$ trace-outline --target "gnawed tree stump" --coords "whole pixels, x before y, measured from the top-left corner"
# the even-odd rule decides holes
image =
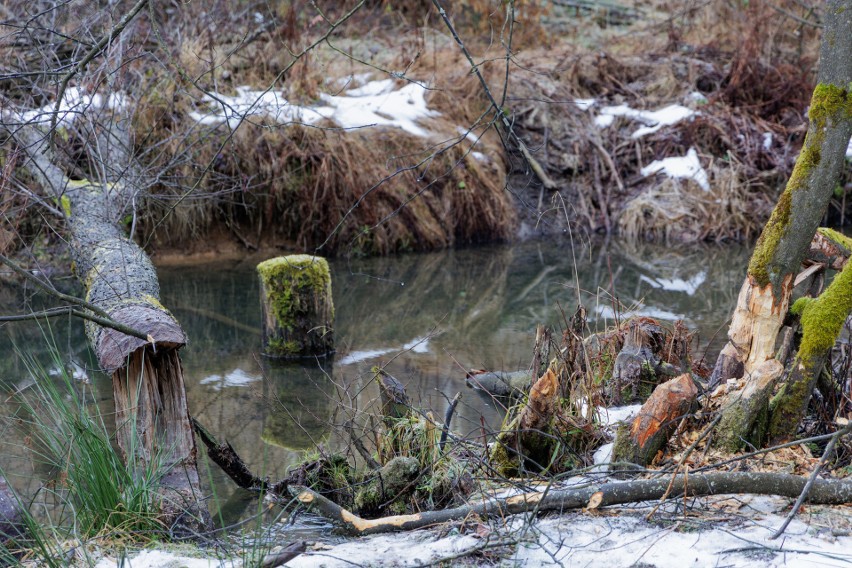
[[[493,466],[503,475],[515,476],[526,464],[538,470],[546,467],[550,460],[550,425],[560,408],[560,391],[558,377],[551,368],[531,386],[527,402],[498,436],[489,456]]]
[[[261,301],[263,317],[263,332],[264,354],[271,357],[293,358],[318,356],[322,357],[334,353],[333,328],[334,310],[333,306],[330,271],[326,259],[309,255],[293,255],[266,260],[257,266],[261,284]]]
[[[727,404],[722,410],[722,415],[713,444],[730,452],[738,451],[748,444],[754,447],[760,447],[766,435],[770,397],[784,370],[783,364],[774,359],[770,359],[758,367],[746,381],[742,390],[729,394]],[[792,430],[795,431],[795,425],[790,425]]]
[[[86,284],[86,300],[106,312],[111,319],[140,331],[149,336],[147,341],[86,321],[86,333],[103,370],[112,375],[116,411],[117,441],[129,466],[144,471],[156,464],[168,471],[161,480],[162,513],[171,524],[179,520],[182,528],[193,531],[208,526],[209,518],[200,488],[196,463],[196,449],[187,405],[183,372],[178,350],[187,340],[178,322],[159,302],[159,285],[155,269],[144,251],[124,236],[115,219],[123,193],[119,185],[72,182],[65,193],[70,207],[71,248],[77,277]]]
[[[628,428],[624,423],[618,428],[613,451],[613,462],[628,462],[643,466],[649,465],[674,432],[681,419],[690,413],[698,394],[698,389],[687,372],[658,386],[644,404]]]
[[[741,368],[747,377],[766,361],[774,357],[776,338],[789,308],[794,280],[808,251],[820,221],[824,216],[840,174],[846,163],[845,154],[852,132],[852,93],[848,87],[852,82],[852,21],[848,0],[832,0],[825,3],[819,70],[809,109],[809,129],[789,180],[755,246],[728,333],[729,344],[719,356],[711,384],[722,384],[730,378],[740,378],[738,373]],[[772,404],[796,410],[787,412],[770,426],[769,440],[786,437],[803,416],[813,383],[806,378],[794,381],[796,388],[788,388]],[[736,431],[724,434],[730,438],[747,438],[749,432]],[[731,419],[727,427],[748,426],[752,421],[741,422]],[[791,399],[789,405],[783,398]]]

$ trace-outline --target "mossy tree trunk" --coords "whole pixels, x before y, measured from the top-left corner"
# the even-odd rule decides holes
[[[729,341],[717,361],[711,383],[719,384],[731,378],[744,378],[748,382],[755,370],[774,355],[776,338],[788,310],[794,281],[820,221],[825,213],[845,160],[845,153],[852,131],[852,0],[833,0],[825,5],[818,83],[814,90],[809,111],[810,124],[804,144],[789,181],[755,247],[729,330]],[[797,398],[796,407],[803,407],[810,396],[811,379],[794,380],[785,395]],[[738,424],[754,424],[753,417],[725,420],[731,429]],[[743,408],[758,408],[762,405],[737,404],[728,406],[725,412],[741,412]],[[730,439],[748,439],[749,432],[731,432],[723,434]],[[758,389],[749,389],[753,396],[766,396]],[[789,434],[796,428],[787,423],[783,429]],[[787,420],[800,413],[785,413]],[[776,439],[780,433],[776,430],[769,435]],[[773,388],[771,381],[765,388]]]
[[[131,174],[134,168],[122,169],[122,179],[96,181],[73,181],[58,167],[48,142],[36,127],[21,129],[15,136],[31,157],[30,172],[62,205],[71,235],[70,243],[75,273],[85,286],[87,302],[114,322],[141,333],[136,337],[87,321],[86,334],[102,370],[112,375],[118,444],[128,466],[140,472],[157,468],[161,474],[159,495],[162,521],[174,531],[197,531],[209,526],[209,518],[200,488],[196,459],[196,448],[187,405],[182,366],[178,352],[187,340],[178,322],[159,301],[159,285],[155,268],[143,250],[125,235],[121,221],[129,201],[140,194],[139,178]],[[130,148],[126,138],[116,146]],[[127,161],[132,167],[132,159],[117,150]]]

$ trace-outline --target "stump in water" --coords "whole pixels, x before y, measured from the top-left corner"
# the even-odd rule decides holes
[[[293,255],[271,259],[260,263],[257,268],[261,283],[261,300],[263,319],[264,352],[267,356],[289,358],[325,356],[334,352],[332,325],[334,314],[329,266],[324,258],[308,255]]]

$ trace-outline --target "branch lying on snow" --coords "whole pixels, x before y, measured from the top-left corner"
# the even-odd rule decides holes
[[[376,519],[362,519],[308,488],[301,486],[290,486],[289,491],[301,503],[314,509],[325,517],[340,524],[350,533],[360,535],[415,529],[461,519],[473,514],[483,516],[516,514],[530,512],[561,511],[586,507],[592,497],[599,492],[601,498],[598,506],[626,504],[660,499],[670,487],[670,479],[654,479],[592,485],[543,493],[538,492],[498,498],[451,509],[424,512],[417,514],[392,516]],[[677,475],[671,483],[670,495],[683,495],[685,486],[688,496],[740,494],[774,495],[795,498],[801,495],[808,480],[800,476],[774,473],[727,473]],[[852,481],[815,479],[810,491],[810,504],[843,504],[852,501]]]

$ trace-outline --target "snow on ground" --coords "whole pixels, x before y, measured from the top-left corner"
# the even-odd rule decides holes
[[[500,554],[497,566],[514,567],[563,566],[569,567],[604,566],[611,568],[642,566],[661,568],[714,568],[722,566],[734,568],[779,567],[797,568],[851,566],[852,562],[852,541],[849,514],[840,507],[809,507],[794,520],[781,538],[769,541],[769,536],[782,524],[792,499],[742,495],[738,496],[716,496],[690,500],[689,515],[683,516],[680,500],[672,500],[660,508],[648,522],[644,517],[653,509],[654,503],[639,504],[633,507],[607,508],[591,512],[573,511],[562,514],[551,514],[532,522],[524,515],[481,521],[471,519],[466,522],[469,534],[459,534],[457,525],[443,530],[421,530],[353,539],[334,545],[314,544],[308,551],[284,565],[292,568],[411,567],[447,562],[451,565],[474,561],[464,554],[487,550]],[[187,568],[240,567],[240,560],[191,558],[160,551],[147,551],[120,562],[110,558],[103,558],[95,568]],[[499,548],[504,543],[513,544],[508,548]],[[487,565],[494,565],[492,556]]]
[[[289,123],[314,124],[324,119],[329,119],[340,127],[349,129],[373,126],[387,126],[399,128],[416,136],[426,137],[429,132],[418,124],[422,119],[437,116],[437,112],[429,109],[425,101],[426,87],[417,83],[410,83],[397,90],[393,79],[370,81],[360,87],[347,90],[341,95],[320,94],[321,106],[303,106],[290,103],[281,92],[272,90],[255,90],[246,86],[238,87],[235,96],[216,94],[204,96],[205,108],[190,113],[190,117],[202,124],[217,124],[227,121],[230,128],[235,128],[245,119],[260,116],[269,118],[278,123]]]
[[[700,113],[678,104],[670,105],[654,111],[648,111],[633,109],[626,104],[614,106],[609,106],[601,108],[594,121],[599,128],[605,128],[611,125],[616,117],[621,116],[644,123],[646,125],[639,128],[632,133],[631,137],[636,139],[655,132],[666,126],[670,126]],[[580,105],[581,100],[574,102]]]
[[[671,178],[679,178],[692,179],[705,191],[709,191],[710,187],[707,174],[701,165],[696,152],[694,148],[690,148],[685,157],[670,157],[655,161],[641,169],[641,175],[646,176],[660,172]]]

